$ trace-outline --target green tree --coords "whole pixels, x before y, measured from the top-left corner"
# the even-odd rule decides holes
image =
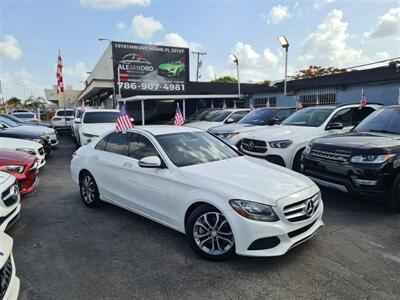
[[[211,81],[211,82],[222,83],[236,83],[238,82],[237,79],[231,76],[223,76]]]
[[[270,84],[271,82],[271,80],[266,80],[262,81],[262,84]]]
[[[12,106],[13,108],[17,108],[21,106],[21,99],[20,99],[16,97],[13,97],[9,99],[6,103],[8,106]]]

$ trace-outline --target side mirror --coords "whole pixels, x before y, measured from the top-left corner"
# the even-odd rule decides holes
[[[157,156],[147,156],[149,157],[145,157],[139,160],[138,165],[143,168],[160,168],[162,163],[161,162],[160,158]]]
[[[225,122],[227,124],[233,123],[236,121],[232,118],[228,118]]]
[[[333,123],[328,126],[328,130],[340,130],[344,128],[343,124],[339,122],[335,122]]]
[[[280,119],[274,117],[273,119],[272,117],[272,119],[268,121],[268,125],[275,125],[280,123],[281,122]]]
[[[3,129],[7,127],[3,126],[5,125],[0,123],[0,129]]]

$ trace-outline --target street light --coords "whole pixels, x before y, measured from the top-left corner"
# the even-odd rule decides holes
[[[237,73],[238,89],[238,97],[239,101],[241,98],[240,85],[239,68],[239,62],[238,57],[234,54],[233,53],[231,54],[234,58],[233,62],[236,64],[237,69]],[[236,108],[236,100],[234,103],[234,108]]]
[[[278,39],[281,45],[285,50],[285,71],[284,88],[284,96],[286,96],[287,88],[287,69],[288,53],[289,43],[285,36],[284,35],[280,35],[279,37],[278,35]]]

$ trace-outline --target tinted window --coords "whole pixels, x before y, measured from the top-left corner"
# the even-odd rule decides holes
[[[293,113],[293,110],[291,109],[282,109],[284,110],[279,110],[273,117],[278,123],[283,121]]]
[[[6,125],[8,126],[6,127],[15,127],[20,126],[19,124],[13,121],[3,117],[0,117],[0,122]]]
[[[354,125],[357,125],[362,121],[368,116],[375,111],[375,109],[371,107],[365,107],[361,109],[357,108],[353,108],[354,114]]]
[[[127,151],[127,134],[119,133],[111,133],[108,138],[108,139],[105,150],[109,152],[112,152],[118,154],[125,155]]]
[[[18,113],[14,115],[17,117],[20,118],[35,118],[35,114],[31,113]]]
[[[84,123],[116,123],[116,120],[119,114],[118,112],[86,112],[84,116],[83,124]]]
[[[351,126],[353,126],[352,111],[354,109],[350,108],[346,108],[339,111],[334,115],[330,122],[330,124],[335,123],[342,123],[344,127]]]
[[[249,113],[241,119],[238,123],[245,124],[260,125],[264,124],[266,120],[270,117],[273,111],[273,109],[258,109]]]
[[[207,119],[207,121],[217,122],[221,122],[225,120],[232,112],[233,111],[222,111],[217,114],[212,116],[211,118]]]
[[[232,118],[233,120],[233,122],[237,122],[245,116],[248,112],[246,111],[238,111],[240,112],[236,112],[232,114],[229,118]]]
[[[16,117],[11,115],[2,115],[2,117],[6,118],[13,121],[17,123],[22,123],[23,121]]]
[[[128,135],[130,136],[129,141],[128,156],[135,159],[139,160],[145,157],[152,156],[159,156],[157,151],[149,139],[142,135],[134,133],[132,133]]]
[[[108,135],[102,139],[96,144],[95,149],[100,150],[105,150],[105,149],[109,135]]]
[[[220,110],[212,110],[214,111],[210,111],[199,119],[199,120],[210,121],[218,115],[222,111]]]
[[[322,125],[333,111],[333,109],[327,108],[306,108],[298,111],[293,114],[285,120],[282,124],[284,125],[299,126],[318,127]]]
[[[206,132],[187,132],[183,133],[178,133],[162,135],[155,137],[158,141],[171,160],[176,166],[181,167],[204,163],[234,158],[240,156],[233,149],[215,137]]]
[[[56,114],[58,116],[73,116],[74,112],[69,110],[66,110],[65,113],[63,109],[62,111],[57,111]]]
[[[387,108],[385,109],[380,109],[370,115],[359,124],[353,131],[360,132],[378,132],[387,133],[400,134],[400,108]]]

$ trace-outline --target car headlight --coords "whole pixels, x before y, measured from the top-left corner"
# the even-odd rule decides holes
[[[290,140],[277,140],[279,141],[275,141],[269,142],[269,145],[273,148],[287,148],[294,142]]]
[[[23,173],[24,167],[25,166],[17,165],[7,165],[5,166],[0,166],[0,170],[1,170],[14,173],[21,173],[19,174]]]
[[[311,153],[311,146],[309,145],[304,149],[303,153],[307,155]]]
[[[27,153],[31,155],[36,155],[36,153],[34,149],[30,148],[17,148],[16,151],[21,151]]]
[[[83,136],[90,138],[98,137],[98,135],[95,135],[86,133],[82,133]]]
[[[374,163],[379,164],[384,162],[390,159],[396,155],[394,154],[387,154],[385,155],[356,155],[351,157],[350,161],[353,163]]]
[[[278,216],[276,215],[271,206],[250,201],[235,199],[229,201],[231,206],[236,212],[242,216],[252,220],[268,222],[274,222],[279,220]]]

